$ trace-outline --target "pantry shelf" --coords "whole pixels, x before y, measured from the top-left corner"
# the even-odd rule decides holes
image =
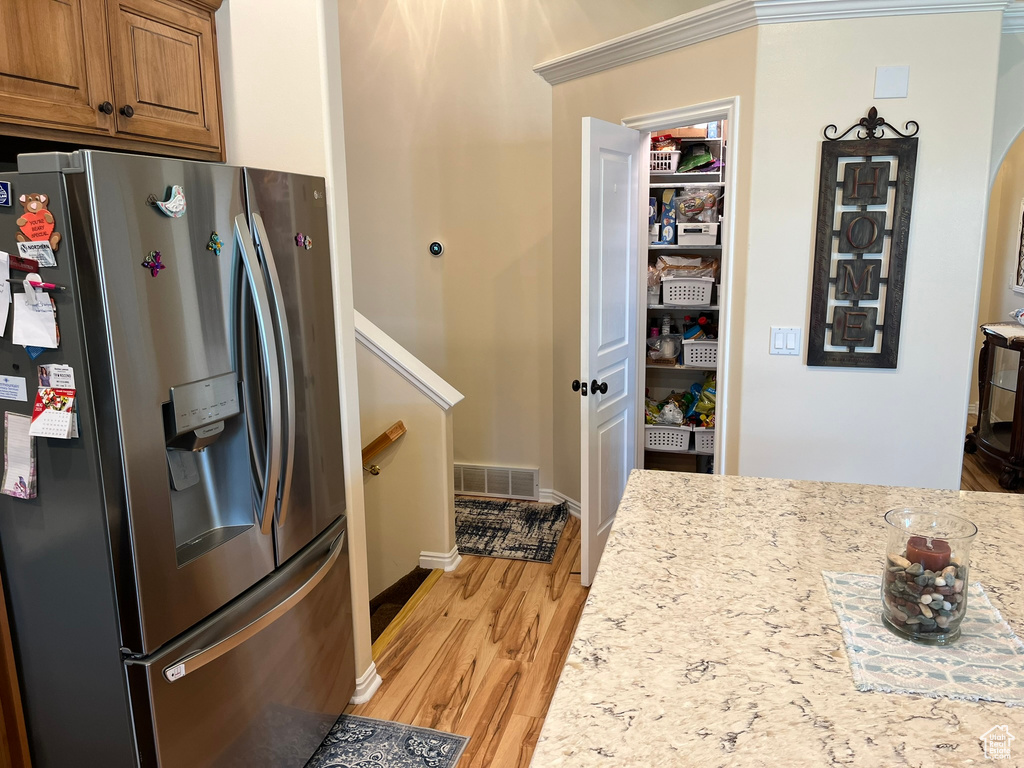
[[[665,182],[651,183],[649,188],[675,189],[698,188],[704,188],[713,187],[724,188],[725,183],[720,181],[706,182],[694,182]]]
[[[691,449],[683,450],[659,450],[645,449],[645,453],[658,454],[678,454],[687,455],[710,456],[714,456],[713,452],[699,451]]]
[[[719,305],[715,304],[711,305],[676,305],[672,304],[668,305],[664,304],[648,304],[648,310],[688,310],[711,311],[715,311],[719,310]]]
[[[646,367],[649,371],[651,369],[674,370],[684,370],[699,371],[707,373],[716,371],[716,366],[709,367],[693,366],[677,364],[669,365],[670,364],[648,363],[647,362]]]
[[[721,251],[722,245],[688,245],[666,244],[649,244],[649,250],[678,251],[703,251],[714,250]]]

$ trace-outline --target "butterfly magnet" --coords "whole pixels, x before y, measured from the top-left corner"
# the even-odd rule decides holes
[[[140,264],[145,268],[150,270],[151,276],[156,277],[159,275],[160,271],[166,268],[166,265],[162,263],[162,255],[160,251],[151,251],[144,261]]]

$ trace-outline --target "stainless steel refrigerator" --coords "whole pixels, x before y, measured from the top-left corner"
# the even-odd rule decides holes
[[[4,411],[31,414],[39,365],[67,364],[75,373],[78,438],[34,438],[38,496],[29,500],[0,495],[0,555],[34,766],[301,767],[329,730],[355,689],[334,309],[324,181],[319,178],[247,168],[100,152],[21,155],[17,173],[0,174],[11,186],[12,207],[0,207],[0,250],[15,254],[21,196],[45,195],[59,240],[55,267],[40,267],[42,280],[67,288],[52,291],[61,340],[32,360],[25,347],[12,344],[12,318],[0,340],[0,375],[26,378],[27,400],[0,400]],[[11,271],[14,293],[26,274]]]

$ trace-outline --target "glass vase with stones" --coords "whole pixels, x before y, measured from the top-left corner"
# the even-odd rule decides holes
[[[968,520],[948,513],[909,508],[891,509],[885,516],[888,538],[881,590],[883,623],[896,634],[916,642],[938,645],[953,643],[960,635],[960,625],[967,609],[969,550],[978,528]]]

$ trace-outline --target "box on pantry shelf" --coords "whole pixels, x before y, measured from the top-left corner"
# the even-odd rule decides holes
[[[698,124],[700,125],[689,126],[680,128],[672,129],[669,133],[678,138],[706,138],[708,133],[708,124]]]
[[[713,245],[717,244],[718,228],[718,223],[689,222],[680,222],[677,227],[677,244],[682,245],[691,245],[695,246],[708,245]]]

